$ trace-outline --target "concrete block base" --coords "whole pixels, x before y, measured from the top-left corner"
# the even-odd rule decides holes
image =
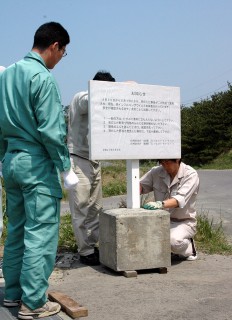
[[[159,268],[165,268],[171,265],[170,234],[170,216],[168,212],[164,210],[147,210],[140,208],[136,209],[118,208],[116,209],[106,210],[101,213],[99,219],[100,223],[99,232],[99,239],[100,261],[102,264],[116,271],[137,270]]]

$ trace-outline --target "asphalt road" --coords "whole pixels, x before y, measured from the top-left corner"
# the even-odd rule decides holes
[[[232,236],[232,170],[198,170],[200,181],[200,189],[197,202],[198,213],[203,213],[208,214],[209,217],[212,218],[215,223],[222,221],[223,228],[226,234],[230,237]]]

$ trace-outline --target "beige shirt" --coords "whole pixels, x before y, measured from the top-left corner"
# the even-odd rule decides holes
[[[172,182],[169,175],[162,166],[154,167],[141,178],[140,183],[142,187],[142,193],[145,194],[154,191],[155,201],[162,201],[171,198],[175,198],[180,207],[167,209],[170,213],[171,220],[187,220],[196,221],[196,199],[199,189],[199,178],[196,170],[189,166],[183,163],[181,163],[177,174]]]

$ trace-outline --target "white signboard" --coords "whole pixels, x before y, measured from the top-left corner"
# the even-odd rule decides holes
[[[121,82],[91,81],[89,83],[89,135],[90,157],[93,160],[146,159],[158,159],[181,158],[181,153],[180,107],[180,91],[178,87],[171,87]]]

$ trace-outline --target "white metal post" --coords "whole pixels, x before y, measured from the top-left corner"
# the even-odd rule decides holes
[[[139,177],[139,160],[127,160],[127,208],[140,208],[140,196]]]

